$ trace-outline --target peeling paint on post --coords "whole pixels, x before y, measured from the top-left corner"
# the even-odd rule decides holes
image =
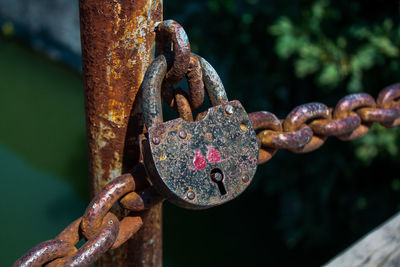
[[[106,1],[92,0],[80,0],[80,12],[83,72],[85,84],[85,98],[87,129],[87,135],[89,150],[89,166],[91,190],[92,195],[96,194],[105,184],[125,171],[129,170],[138,160],[138,150],[136,136],[130,135],[129,141],[125,138],[128,131],[141,132],[135,126],[139,125],[135,112],[131,112],[132,108],[137,105],[136,97],[145,72],[152,59],[151,51],[153,46],[155,37],[154,28],[156,23],[162,20],[162,0],[110,0]],[[96,266],[161,266],[161,207],[160,205],[144,214],[144,228],[127,244],[106,254]],[[154,236],[151,246],[145,246],[149,240],[145,239]],[[138,246],[142,248],[136,251],[129,249]],[[152,261],[144,260],[151,257]]]

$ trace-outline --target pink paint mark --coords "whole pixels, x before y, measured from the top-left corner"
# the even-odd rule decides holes
[[[221,159],[221,156],[219,151],[217,150],[212,146],[207,146],[208,149],[207,154],[207,159],[210,163],[211,164],[215,164],[219,162],[227,161],[229,159]]]
[[[193,165],[194,163],[195,168],[191,167],[188,168],[192,170],[197,170],[204,169],[206,166],[207,160],[206,162],[206,157],[202,155],[201,151],[195,151],[195,156],[193,160]]]
[[[221,161],[221,159],[220,152],[212,147],[210,146],[206,147],[208,148],[207,155],[207,159],[210,163],[211,164],[216,164],[216,163]]]

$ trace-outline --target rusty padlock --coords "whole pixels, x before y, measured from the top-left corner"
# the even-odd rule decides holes
[[[197,56],[201,64],[205,86],[212,106],[200,121],[189,122],[180,118],[169,121],[163,123],[163,117],[161,99],[161,85],[167,70],[167,63],[164,56],[160,54],[151,64],[142,83],[143,113],[148,132],[142,144],[144,162],[152,184],[159,193],[173,203],[181,207],[192,209],[203,209],[219,205],[235,198],[245,190],[250,183],[255,173],[257,166],[259,148],[256,135],[247,113],[239,101],[228,101],[225,91],[218,75],[209,63],[202,58]]]

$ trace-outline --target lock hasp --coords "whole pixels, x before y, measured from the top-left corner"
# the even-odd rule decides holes
[[[231,101],[208,109],[207,115],[200,121],[188,122],[180,118],[152,126],[148,130],[148,138],[144,150],[144,158],[151,181],[155,188],[170,201],[179,206],[192,209],[202,209],[222,204],[235,198],[245,190],[250,183],[255,173],[257,166],[259,148],[256,135],[248,115],[239,101]]]

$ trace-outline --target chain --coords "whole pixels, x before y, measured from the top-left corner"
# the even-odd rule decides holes
[[[317,102],[301,105],[293,109],[284,120],[280,120],[272,113],[265,111],[250,113],[249,116],[257,135],[260,147],[259,165],[269,161],[279,149],[287,149],[295,153],[304,153],[313,151],[321,147],[329,136],[335,136],[342,140],[352,140],[363,136],[368,132],[373,123],[378,123],[386,127],[395,127],[400,125],[400,84],[394,84],[382,90],[376,100],[368,94],[363,93],[348,95],[340,100],[334,109]],[[109,183],[92,199],[83,216],[73,222],[55,238],[41,243],[30,250],[14,263],[14,267],[21,266],[28,267],[45,265],[50,267],[59,266],[89,266],[101,257],[108,250],[117,248],[133,236],[142,226],[142,220],[140,216],[128,216],[118,219],[109,209],[117,202],[125,209],[132,212],[142,211],[163,200],[150,186],[137,193],[137,181],[145,180],[146,175],[143,164],[139,163],[131,172],[116,178]],[[157,27],[157,53],[166,55],[169,68],[162,85],[162,96],[164,101],[178,112],[179,116],[188,121],[194,121],[193,112],[203,104],[205,92],[205,85],[223,89],[222,83],[218,75],[211,65],[203,59],[190,53],[190,46],[185,32],[179,24],[173,21],[163,21]],[[189,93],[180,88],[173,87],[185,77],[188,83]],[[201,120],[208,112],[207,111],[197,114],[196,121]],[[75,245],[83,238],[85,242],[78,250]],[[210,99],[211,103],[216,100]]]
[[[264,111],[249,114],[255,130],[260,132],[257,135],[261,147],[259,157],[259,164],[264,163],[271,159],[278,149],[287,149],[295,153],[304,153],[313,151],[321,147],[329,136],[335,136],[341,140],[347,141],[359,138],[365,135],[369,130],[373,123],[378,123],[386,127],[395,127],[400,125],[400,83],[388,86],[380,92],[376,101],[373,97],[365,93],[353,94],[346,96],[339,101],[334,109],[328,107],[321,103],[310,103],[301,105],[293,109],[284,120],[279,120],[274,114]]]
[[[92,200],[88,206],[83,216],[74,221],[53,239],[45,241],[34,247],[14,263],[13,267],[33,267],[45,265],[49,267],[66,266],[89,266],[99,259],[103,254],[109,250],[116,249],[128,240],[139,230],[142,225],[142,220],[140,216],[127,216],[119,220],[109,209],[117,202],[125,209],[132,212],[138,212],[149,208],[160,201],[161,197],[156,194],[152,188],[148,187],[139,193],[135,192],[136,180],[142,180],[145,176],[145,172],[143,164],[138,164],[130,173],[124,174],[116,178],[107,184]],[[76,245],[82,239],[86,239],[86,242],[77,250]]]

